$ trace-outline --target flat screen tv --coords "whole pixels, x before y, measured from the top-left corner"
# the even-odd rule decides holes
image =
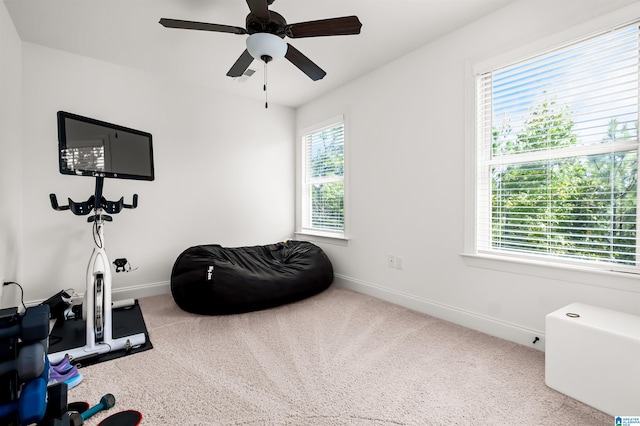
[[[144,180],[154,181],[154,165],[153,160],[152,137],[150,133],[62,111],[58,111],[57,115],[59,148],[59,169],[62,174],[99,177]]]

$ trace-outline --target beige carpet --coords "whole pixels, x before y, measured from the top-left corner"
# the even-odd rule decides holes
[[[269,310],[240,315],[211,317],[188,314],[180,310],[169,295],[141,299],[140,303],[154,348],[149,351],[82,368],[83,382],[69,392],[69,401],[86,401],[93,405],[107,392],[116,395],[116,406],[89,419],[85,424],[94,425],[117,410],[135,409],[141,411],[146,425],[613,425],[613,418],[546,387],[544,380],[544,356],[542,352],[473,331],[360,294],[339,288],[332,287],[321,294],[301,302]]]

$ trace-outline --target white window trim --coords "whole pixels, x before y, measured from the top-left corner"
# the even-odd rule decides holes
[[[568,264],[552,264],[548,262],[495,255],[479,254],[477,248],[476,234],[477,224],[476,199],[477,190],[476,186],[477,168],[476,153],[477,145],[477,110],[476,75],[496,67],[511,63],[591,36],[597,33],[635,21],[640,15],[640,3],[636,3],[538,40],[525,46],[515,47],[493,57],[473,58],[466,61],[465,68],[465,216],[464,251],[461,255],[467,265],[477,267],[530,276],[567,281],[581,284],[640,293],[640,274],[603,270],[586,266],[576,266]]]
[[[339,114],[332,117],[305,125],[299,128],[297,133],[295,154],[296,160],[295,228],[294,234],[296,238],[306,239],[311,241],[324,242],[342,245],[346,245],[350,239],[348,233],[350,228],[349,223],[350,212],[349,201],[349,148],[350,144],[349,139],[349,128],[345,114]],[[344,127],[344,174],[343,178],[344,186],[344,232],[323,231],[306,229],[302,227],[302,178],[304,159],[304,152],[301,141],[305,134],[342,121]]]

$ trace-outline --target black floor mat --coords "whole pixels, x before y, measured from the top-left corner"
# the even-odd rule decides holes
[[[79,366],[85,366],[94,364],[145,351],[153,348],[138,301],[136,300],[134,305],[127,307],[112,310],[112,335],[113,339],[140,333],[144,333],[146,338],[145,344],[127,351],[123,349],[106,353],[88,358],[82,358]],[[48,354],[55,353],[85,345],[86,335],[86,322],[81,319],[72,319],[63,321],[57,320],[51,332],[49,338],[49,347]]]

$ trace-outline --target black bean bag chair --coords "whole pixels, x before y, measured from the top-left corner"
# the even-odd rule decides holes
[[[226,248],[219,245],[200,245],[189,248],[180,254],[173,267],[171,278],[171,291],[176,304],[186,312],[208,315],[217,315],[239,313],[265,309],[300,300],[316,294],[328,288],[333,280],[333,270],[331,262],[321,248],[311,243],[302,241],[289,241],[269,245],[248,247]]]

